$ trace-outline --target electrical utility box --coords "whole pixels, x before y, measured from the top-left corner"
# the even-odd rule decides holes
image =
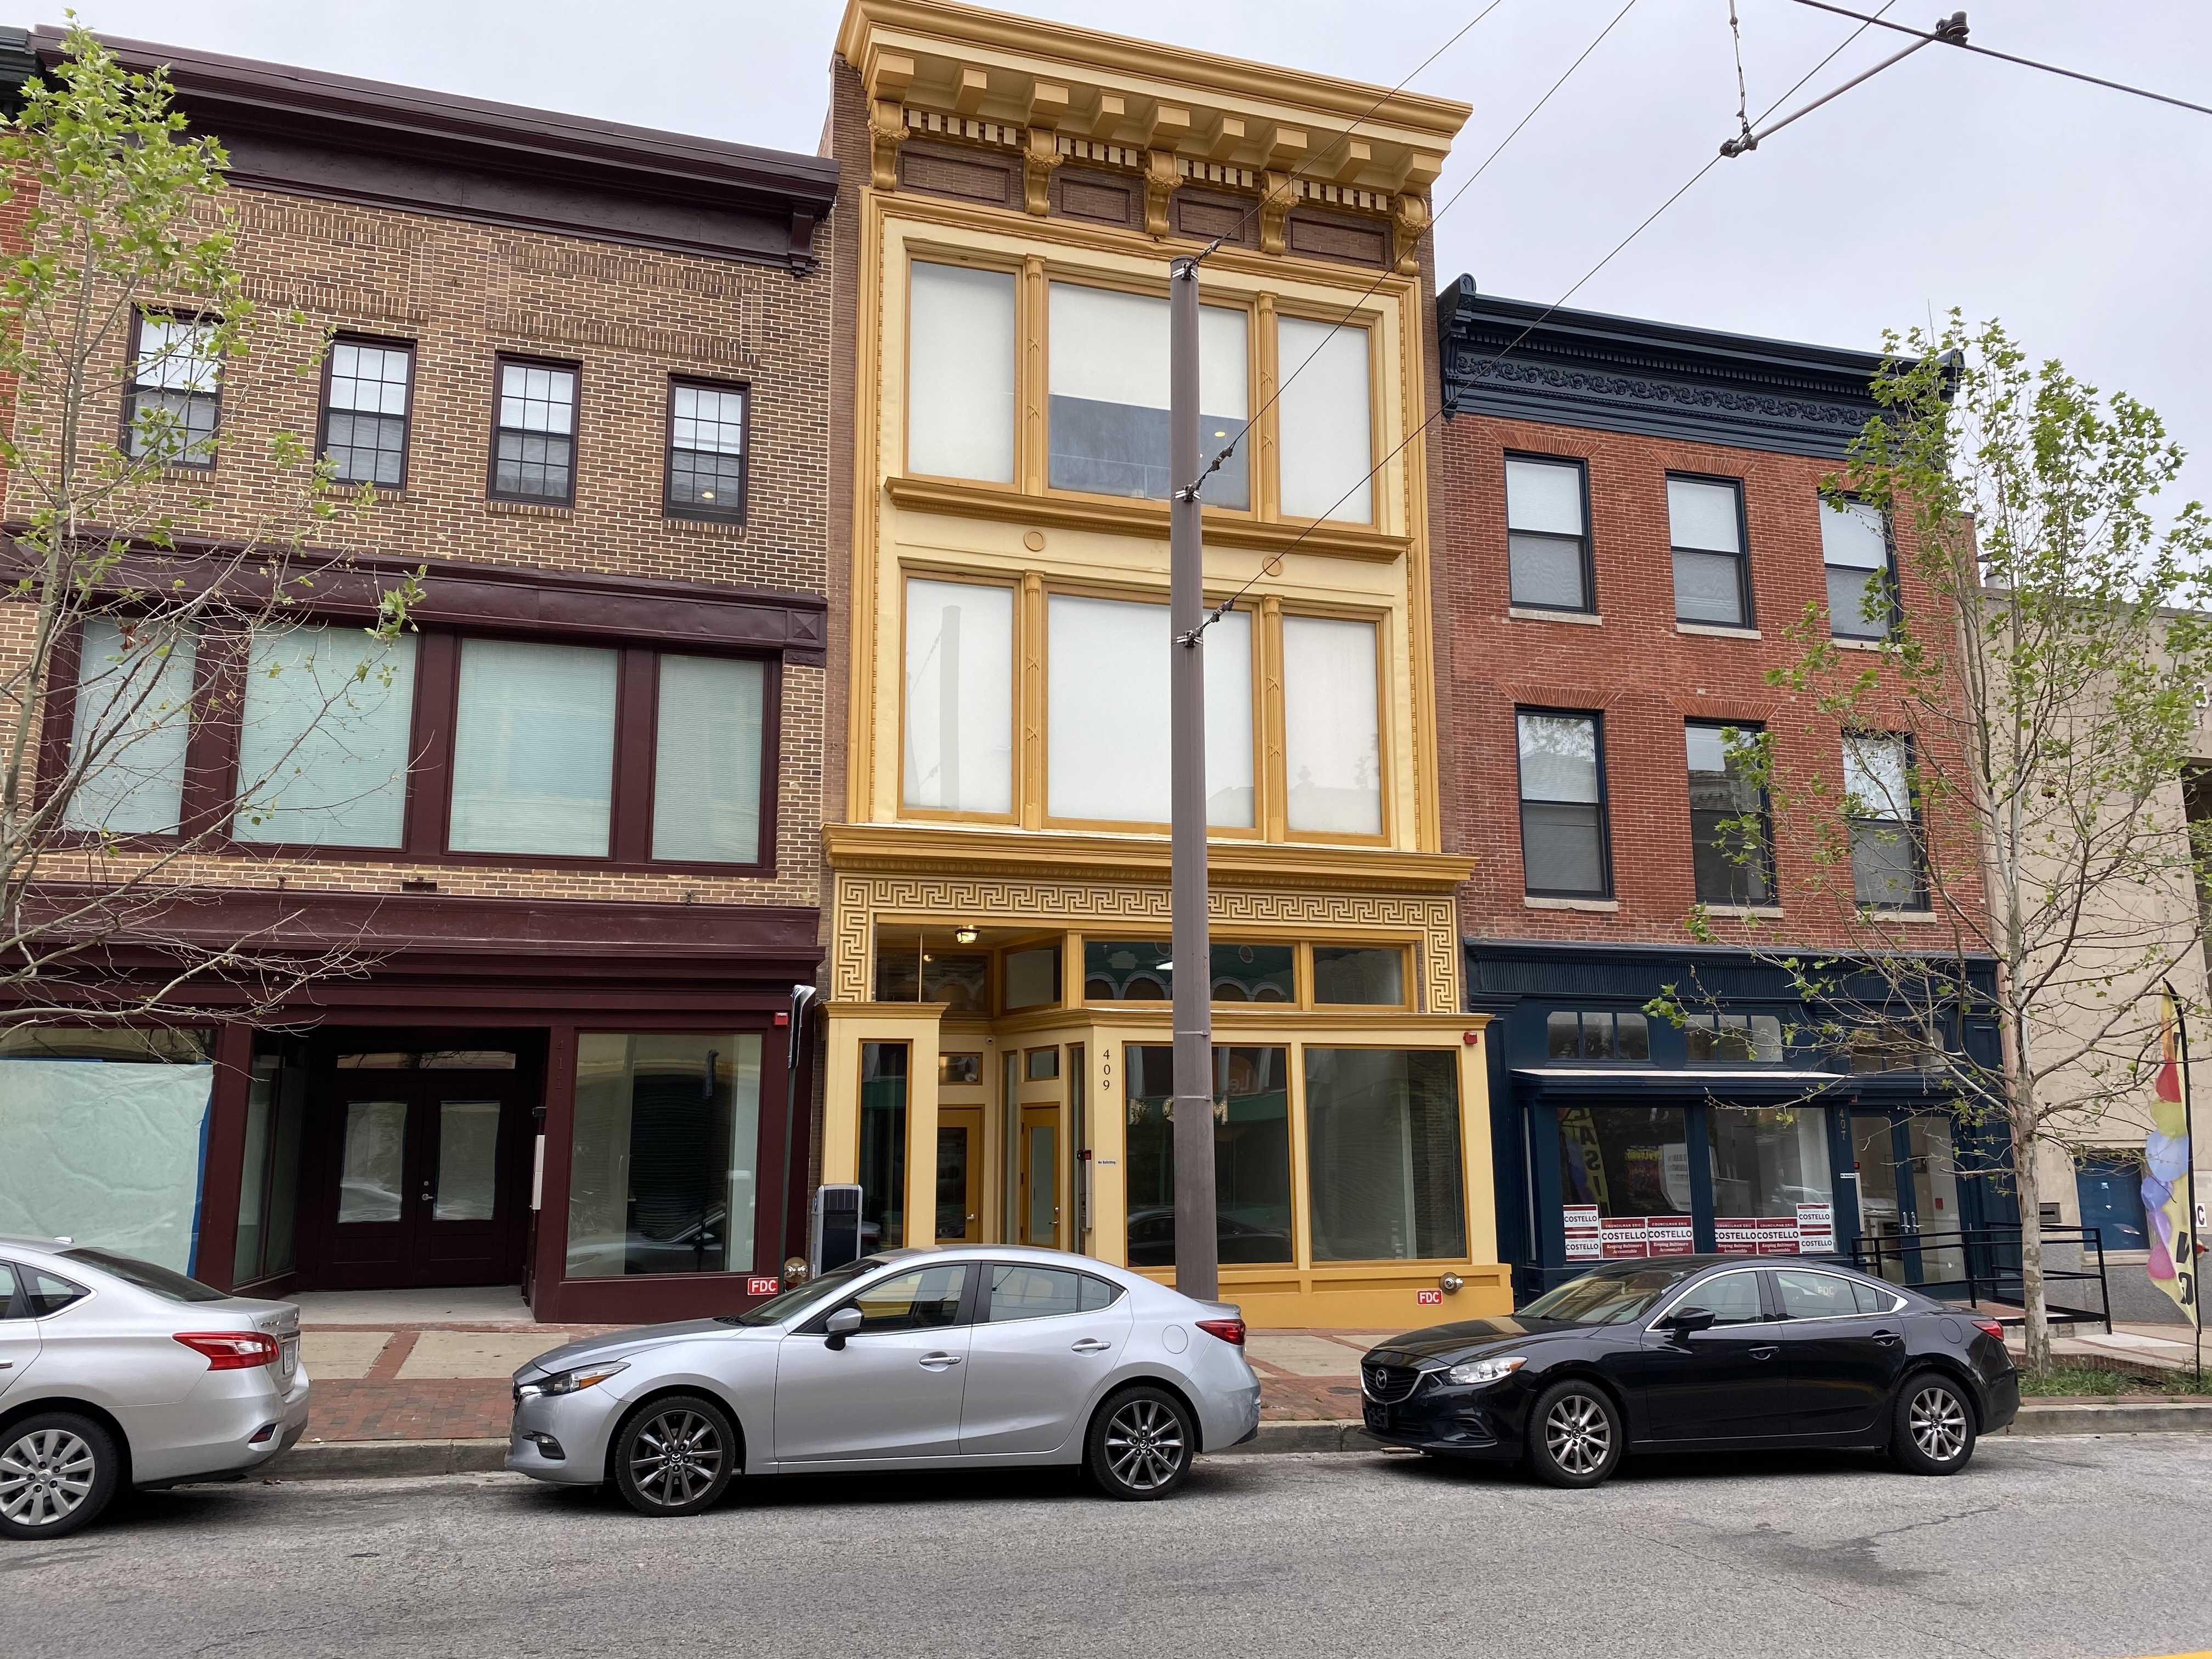
[[[857,1260],[860,1255],[861,1188],[858,1184],[836,1183],[820,1186],[813,1195],[809,1250],[811,1270],[817,1275]]]

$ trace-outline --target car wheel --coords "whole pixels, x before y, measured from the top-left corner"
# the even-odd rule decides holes
[[[1095,1416],[1089,1431],[1086,1462],[1093,1484],[1108,1496],[1124,1500],[1150,1500],[1166,1497],[1183,1483],[1191,1464],[1196,1443],[1195,1426],[1185,1406],[1165,1390],[1139,1386],[1113,1396]]]
[[[738,1438],[728,1416],[716,1402],[701,1395],[683,1394],[652,1401],[617,1430],[611,1458],[615,1484],[623,1498],[639,1514],[657,1516],[690,1516],[707,1509],[724,1494],[735,1474],[738,1453]]]
[[[1892,1455],[1900,1467],[1911,1473],[1934,1476],[1954,1474],[1967,1466],[1977,1440],[1974,1407],[1962,1387],[1936,1372],[1922,1372],[1909,1378],[1899,1392],[1893,1410]]]
[[[95,1421],[73,1413],[49,1413],[26,1418],[0,1433],[0,1537],[47,1540],[75,1532],[97,1518],[112,1499],[119,1480],[119,1452],[111,1435]]]
[[[1530,1472],[1540,1480],[1556,1486],[1577,1488],[1595,1486],[1615,1471],[1623,1454],[1623,1430],[1619,1413],[1609,1397],[1595,1385],[1571,1378],[1552,1387],[1539,1398],[1529,1417],[1526,1437],[1526,1461]]]

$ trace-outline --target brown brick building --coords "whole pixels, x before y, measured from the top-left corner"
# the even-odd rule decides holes
[[[1926,603],[1873,509],[1824,507],[1818,492],[1870,413],[1877,356],[1489,299],[1464,277],[1438,301],[1445,398],[1457,409],[1443,436],[1435,590],[1447,844],[1478,860],[1458,903],[1472,1008],[1496,1015],[1502,1038],[1489,1046],[1501,1247],[1526,1288],[1592,1258],[1708,1249],[1784,1252],[1896,1240],[1895,1271],[1940,1281],[1960,1267],[1957,1244],[1911,1241],[2001,1217],[2006,1200],[1972,1171],[1979,1155],[1911,1056],[1814,1046],[1788,975],[1750,946],[1846,945],[1839,905],[1873,905],[1910,945],[1955,952],[1956,920],[1930,910],[1918,860],[1973,858],[1970,825],[1922,823],[1901,787],[1902,737],[1843,729],[1767,678],[1803,655],[1808,623],[1850,653],[1887,630],[1870,585],[1917,616]],[[1718,825],[1759,799],[1731,769],[1724,732],[1757,727],[1772,734],[1781,773],[1897,802],[1853,836],[1852,898],[1808,890],[1814,871],[1802,838],[1776,836],[1764,868],[1720,849]],[[1645,1013],[1644,1004],[1671,985],[1696,1014],[1686,1030]],[[1702,903],[1722,944],[1693,948],[1687,919]],[[1993,1031],[1942,1032],[1947,1042],[1995,1043]]]
[[[213,465],[170,474],[178,520],[217,557],[277,508],[264,455],[272,430],[307,434],[378,492],[374,508],[334,528],[301,617],[343,639],[403,571],[426,570],[414,631],[379,672],[389,690],[347,738],[345,804],[316,818],[285,797],[238,803],[254,766],[256,703],[286,682],[203,660],[198,684],[235,693],[240,719],[196,718],[167,775],[135,797],[118,859],[162,858],[208,823],[162,876],[193,894],[174,924],[210,942],[245,933],[276,948],[353,945],[368,966],[308,987],[279,1032],[218,1021],[167,1038],[158,1101],[181,1151],[149,1164],[138,1246],[211,1282],[284,1289],[520,1283],[544,1318],[632,1318],[726,1308],[781,1261],[801,1230],[806,1152],[787,1141],[793,988],[817,976],[825,724],[833,165],[825,161],[183,51],[112,42],[131,67],[167,64],[191,125],[227,145],[244,286],[263,320],[254,354],[222,365]],[[45,1029],[19,1036],[10,1087],[113,1089],[104,1041]],[[58,776],[119,625],[104,617],[58,672],[43,744]],[[92,1231],[106,1217],[94,1194],[0,1190],[0,1231]],[[336,330],[321,377],[294,372]],[[40,30],[30,47],[52,64],[61,40]]]

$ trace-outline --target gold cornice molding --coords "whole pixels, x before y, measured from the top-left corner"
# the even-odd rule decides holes
[[[1167,837],[1130,837],[916,823],[848,823],[823,825],[823,846],[830,865],[839,871],[949,871],[966,874],[1091,880],[1103,875],[1166,884],[1171,854]],[[1415,853],[1382,848],[1291,845],[1223,841],[1209,845],[1209,872],[1216,886],[1346,889],[1450,894],[1470,877],[1476,860],[1466,854]]]
[[[939,0],[851,0],[838,33],[837,53],[860,72],[871,96],[1021,125],[1069,125],[1097,138],[1261,168],[1332,145],[1356,122],[1367,155],[1358,157],[1351,144],[1332,173],[1352,173],[1334,181],[1384,191],[1423,191],[1435,179],[1472,106],[1455,100],[1398,91]]]
[[[1165,543],[1170,533],[1167,503],[1079,499],[1052,495],[1036,495],[938,479],[893,477],[883,486],[893,505],[902,510],[1143,538]],[[1405,557],[1413,544],[1411,537],[1329,525],[1310,527],[1294,523],[1271,523],[1224,515],[1209,517],[1204,531],[1207,545],[1278,552],[1296,544],[1301,551],[1387,564]]]

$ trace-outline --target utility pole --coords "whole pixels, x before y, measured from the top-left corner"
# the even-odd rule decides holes
[[[1185,256],[1170,263],[1170,479],[1176,482],[1170,501],[1171,957],[1173,963],[1175,1237],[1176,1288],[1197,1300],[1214,1300],[1218,1295],[1218,1248],[1215,1182],[1203,653],[1204,596],[1200,434],[1199,257]]]

